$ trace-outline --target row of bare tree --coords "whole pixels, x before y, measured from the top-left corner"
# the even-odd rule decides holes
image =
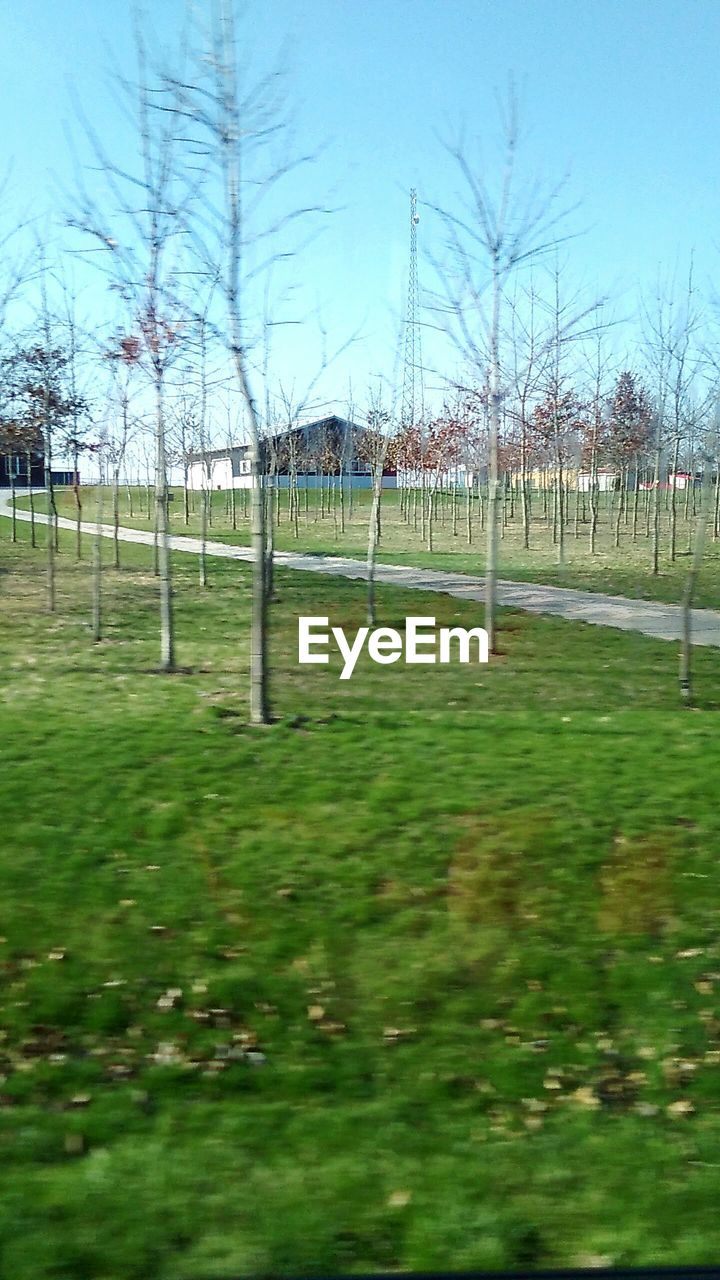
[[[77,553],[81,555],[82,491],[77,477],[84,454],[95,454],[100,479],[111,482],[116,560],[119,564],[119,496],[122,483],[144,458],[148,518],[153,520],[159,583],[161,670],[171,672],[176,664],[169,526],[169,475],[172,464],[184,470],[184,519],[189,519],[188,465],[199,457],[203,462],[201,583],[206,581],[205,542],[211,520],[212,448],[247,440],[247,509],[252,545],[250,716],[255,724],[270,718],[266,618],[272,593],[273,505],[278,474],[288,475],[289,519],[299,533],[301,499],[298,477],[311,467],[333,482],[332,516],[344,531],[346,451],[331,431],[304,450],[299,425],[311,404],[312,379],[304,398],[270,392],[267,295],[269,273],[298,249],[294,228],[322,209],[282,205],[282,186],[299,162],[289,145],[290,102],[280,74],[249,83],[232,0],[215,0],[185,33],[173,63],[150,53],[142,29],[137,30],[138,75],[122,84],[126,111],[136,133],[136,165],[116,162],[88,117],[81,118],[93,176],[92,189],[81,176],[65,220],[76,239],[73,247],[105,271],[113,306],[111,329],[79,324],[74,294],[61,271],[48,269],[43,246],[28,272],[37,318],[4,352],[0,442],[12,487],[23,475],[32,489],[33,459],[39,455],[54,515],[53,459],[69,456],[76,481]],[[561,260],[568,218],[561,187],[519,183],[517,110],[510,94],[504,124],[504,155],[497,173],[487,173],[466,150],[453,151],[463,191],[455,208],[434,207],[445,235],[443,250],[432,260],[440,286],[428,301],[453,341],[456,367],[442,412],[399,425],[394,386],[371,396],[352,449],[362,458],[373,489],[368,539],[369,616],[374,617],[374,563],[381,527],[382,473],[397,472],[403,514],[432,550],[436,512],[450,492],[456,528],[459,486],[465,497],[467,538],[472,541],[474,503],[486,538],[486,618],[491,651],[495,651],[498,550],[509,498],[520,506],[525,547],[530,545],[534,495],[539,488],[560,564],[569,523],[568,472],[586,469],[591,553],[596,547],[601,469],[617,469],[616,539],[631,515],[636,537],[641,482],[653,573],[659,569],[661,483],[682,465],[711,479],[719,469],[714,441],[715,371],[709,345],[700,340],[701,318],[691,271],[681,298],[670,289],[644,310],[644,345],[639,358],[615,362],[606,354],[612,329],[602,301],[567,294]],[[57,524],[47,537],[49,606],[54,609]],[[22,271],[8,269],[0,319],[22,284]],[[99,532],[93,633],[101,635]],[[237,519],[235,487],[230,496],[233,527]]]

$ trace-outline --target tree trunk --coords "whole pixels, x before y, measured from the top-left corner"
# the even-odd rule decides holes
[[[13,544],[17,542],[16,500],[16,480],[13,462],[15,462],[11,453],[9,462],[10,468],[11,490],[12,531],[11,537]]]
[[[380,505],[382,490],[382,475],[383,467],[379,466],[379,474],[376,466],[373,476],[373,497],[368,532],[367,573],[367,622],[369,626],[374,627],[376,619],[375,598],[375,569],[379,524]]]
[[[677,472],[679,456],[680,442],[679,436],[676,437],[673,456],[673,477],[670,495],[670,560],[672,564],[676,558],[677,503],[677,498],[676,494],[677,484]]]
[[[564,498],[564,482],[562,460],[558,449],[556,456],[556,492],[557,514],[557,562],[559,566],[563,567],[565,556],[565,521]]]
[[[95,643],[99,642],[102,637],[102,535],[101,531],[102,519],[102,502],[103,488],[101,475],[97,490],[96,530],[93,542],[92,567],[92,638]]]
[[[597,456],[596,433],[595,429],[592,443],[590,469],[590,554],[594,555],[596,551],[596,543],[599,513],[599,491],[597,471]]]
[[[496,653],[496,608],[498,555],[497,514],[498,458],[500,406],[499,327],[500,317],[500,283],[497,260],[493,265],[493,306],[490,336],[490,359],[489,382],[490,403],[489,426],[489,454],[485,596],[485,628],[487,632],[489,653]]]
[[[117,570],[120,568],[119,511],[119,468],[116,468],[113,477],[113,491],[112,495],[113,509],[113,533],[114,555],[114,566]]]
[[[682,600],[682,613],[683,623],[679,670],[679,677],[681,700],[686,707],[692,705],[691,644],[692,616],[691,617],[692,602],[699,574],[705,542],[710,493],[710,465],[706,463],[703,479],[703,486],[700,511],[697,519],[692,560],[685,584]]]
[[[617,549],[620,545],[620,528],[625,508],[626,486],[626,469],[623,465],[621,469],[620,490],[620,498],[616,523],[614,544]]]
[[[171,565],[168,530],[168,503],[163,386],[163,378],[161,370],[156,370],[155,383],[157,467],[156,496],[156,513],[159,579],[160,583],[161,655],[161,671],[172,672],[175,668],[175,656]]]
[[[47,537],[46,541],[47,557],[46,579],[47,589],[47,607],[50,612],[55,612],[56,602],[55,567],[55,553],[56,549],[53,522],[54,497],[52,487],[49,451],[46,451],[45,464],[45,486],[48,497],[47,510]]]
[[[31,452],[27,451],[27,479],[29,494],[30,524],[31,526],[31,547],[36,548],[36,536],[35,515],[34,498],[32,482],[31,461]]]
[[[78,451],[76,447],[74,453],[74,479],[73,486],[76,504],[76,558],[79,562],[82,557],[82,537],[81,533],[82,511],[82,504],[80,491],[79,464]]]
[[[266,479],[265,490],[266,536],[265,559],[265,584],[266,598],[268,602],[274,600],[274,533],[272,516],[273,506],[273,486],[277,485],[275,469],[274,465]]]
[[[528,487],[527,460],[527,450],[524,424],[523,426],[523,436],[521,446],[521,474],[520,478],[521,488],[522,532],[522,548],[528,551],[530,538],[530,507]]]
[[[210,476],[206,474],[203,488],[201,512],[201,530],[199,564],[199,585],[203,588],[207,587],[206,554],[207,535],[209,518],[208,503],[208,493],[210,481]],[[206,473],[208,470],[206,463]]]
[[[659,571],[659,533],[660,467],[661,448],[659,440],[656,444],[655,456],[653,500],[652,513],[652,572],[655,577]]]

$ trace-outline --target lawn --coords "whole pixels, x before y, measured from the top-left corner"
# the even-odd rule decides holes
[[[179,1280],[383,1270],[718,1262],[717,1153],[720,1140],[720,982],[718,653],[696,652],[697,711],[678,710],[676,647],[639,636],[502,610],[501,655],[488,666],[377,667],[363,656],[351,681],[339,683],[339,666],[297,666],[297,616],[322,613],[350,631],[365,621],[362,585],[278,570],[271,643],[275,724],[262,730],[247,726],[249,576],[244,564],[210,561],[210,589],[201,592],[191,557],[175,557],[178,675],[158,676],[157,591],[148,548],[123,545],[123,570],[105,573],[106,639],[93,647],[88,636],[88,557],[75,564],[72,533],[61,532],[57,615],[43,612],[44,548],[9,543],[9,521],[0,519],[0,956],[0,1273],[16,1280]],[[444,596],[379,588],[379,622],[398,625],[407,613],[433,613],[441,624],[478,625],[477,607]]]
[[[501,577],[675,603],[680,602],[689,565],[694,523],[691,515],[684,519],[684,493],[677,493],[676,559],[670,561],[669,511],[665,509],[666,495],[661,498],[660,566],[658,576],[651,575],[651,543],[646,537],[646,518],[640,504],[636,541],[633,537],[632,509],[628,513],[628,523],[621,522],[620,547],[614,547],[614,517],[608,507],[610,496],[602,493],[596,555],[589,554],[589,523],[582,521],[582,507],[575,537],[574,495],[570,495],[570,518],[565,537],[565,564],[559,568],[547,521],[542,517],[542,497],[535,494],[530,550],[523,549],[518,507],[502,529],[499,549]],[[382,500],[382,537],[377,557],[387,562],[483,575],[485,563],[485,536],[476,510],[468,547],[462,499],[458,501],[457,532],[453,534],[452,507],[449,497],[439,506],[432,553],[422,542],[419,522],[417,531],[401,517],[397,492],[385,491]],[[324,512],[314,492],[309,493],[305,511],[305,491],[301,491],[297,538],[287,510],[287,491],[280,495],[279,523],[274,531],[277,548],[331,555],[366,556],[370,493],[361,490],[353,494],[352,515],[347,497],[343,532],[337,493],[334,507],[323,500]],[[249,523],[244,514],[242,491],[236,494],[236,527],[233,531],[227,492],[212,493],[212,525],[208,532],[212,540],[249,543]],[[720,608],[720,544],[708,537],[695,599],[697,607]],[[150,529],[154,526],[147,518],[147,492],[136,488],[120,493],[120,521],[127,526]],[[200,494],[192,494],[189,523],[185,525],[182,487],[176,487],[170,509],[172,532],[197,535],[200,530]],[[73,492],[59,490],[58,507],[61,515],[73,517],[76,509]],[[96,493],[91,487],[84,492],[84,517],[95,519]],[[104,521],[113,519],[110,490],[106,490],[103,501]],[[37,498],[38,510],[44,510],[44,497]],[[27,506],[27,499],[19,499],[19,505]]]

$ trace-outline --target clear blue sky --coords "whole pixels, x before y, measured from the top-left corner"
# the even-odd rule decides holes
[[[333,343],[361,326],[364,337],[326,377],[323,393],[343,397],[350,373],[360,398],[373,371],[389,371],[395,313],[402,309],[407,252],[407,192],[415,184],[423,201],[451,205],[457,182],[441,140],[455,141],[462,129],[487,141],[483,153],[491,165],[497,128],[495,96],[512,72],[518,85],[525,133],[523,169],[555,179],[570,169],[570,192],[580,204],[572,225],[586,232],[570,249],[575,274],[613,293],[630,312],[639,289],[651,286],[660,267],[671,268],[694,250],[700,286],[720,274],[720,102],[717,89],[720,48],[719,0],[364,0],[253,0],[245,7],[248,28],[260,50],[274,50],[287,36],[299,136],[305,145],[328,143],[320,161],[296,178],[293,197],[327,199],[340,206],[305,258],[289,265],[298,315],[319,303]],[[0,114],[5,121],[5,148],[13,163],[12,202],[34,213],[57,207],[56,184],[72,182],[66,129],[73,128],[71,83],[110,148],[116,140],[122,160],[128,146],[108,90],[111,58],[133,71],[130,7],[121,0],[5,0],[0,68]],[[301,383],[317,357],[316,334],[290,329],[293,345],[282,353],[283,372]],[[183,14],[183,0],[152,0],[151,13],[160,36],[177,29]],[[421,220],[421,247],[429,248],[437,231],[430,214]],[[442,357],[428,334],[428,362]],[[421,262],[422,278],[430,284],[430,267]]]

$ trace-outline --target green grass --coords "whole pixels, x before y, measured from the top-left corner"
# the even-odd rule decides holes
[[[200,592],[191,558],[175,557],[179,675],[158,676],[157,588],[147,548],[123,546],[124,570],[106,572],[106,640],[89,643],[87,569],[74,563],[71,533],[61,533],[58,614],[43,612],[44,549],[8,543],[9,521],[0,520],[0,806],[2,853],[0,860],[0,1274],[19,1280],[157,1280],[375,1270],[566,1266],[604,1258],[620,1264],[717,1262],[720,1246],[717,1207],[720,1078],[717,653],[695,653],[698,712],[677,710],[675,646],[628,634],[502,611],[502,655],[488,667],[380,668],[362,659],[351,682],[338,682],[339,668],[296,665],[297,616],[324,612],[350,630],[365,620],[361,585],[278,571],[271,646],[275,724],[259,731],[246,725],[249,583],[246,565],[211,561],[211,589]],[[444,596],[379,589],[380,621],[397,625],[408,612],[477,625],[477,609]]]
[[[577,539],[574,535],[574,494],[570,499],[570,523],[566,532],[565,565],[559,567],[546,520],[542,518],[542,495],[535,494],[530,550],[523,550],[518,511],[502,532],[500,547],[500,577],[676,603],[681,599],[687,571],[694,521],[684,519],[684,493],[678,493],[676,559],[670,560],[669,516],[662,497],[660,571],[656,577],[651,574],[651,548],[641,505],[637,541],[632,539],[632,511],[628,525],[622,524],[620,547],[615,548],[607,507],[609,495],[602,495],[596,555],[590,556],[588,524],[579,521]],[[453,536],[449,498],[436,521],[433,553],[428,552],[417,532],[400,517],[398,493],[386,490],[382,500],[382,538],[377,556],[386,562],[483,575],[485,563],[485,536],[476,518],[472,531],[472,546],[467,545],[462,499],[458,508],[457,536]],[[308,494],[308,514],[304,510],[305,493],[300,491],[301,507],[297,539],[287,513],[287,493],[281,494],[280,521],[275,534],[278,549],[364,558],[367,552],[367,527],[370,495],[366,490],[354,493],[352,519],[347,502],[345,532],[341,532],[339,506],[321,516],[314,491]],[[248,520],[243,517],[242,494],[237,493],[236,530],[232,531],[226,492],[214,492],[211,539],[245,544],[249,541]],[[720,544],[708,538],[695,599],[697,607],[720,608]],[[200,533],[199,495],[191,495],[196,507],[185,527],[182,489],[176,487],[170,510],[173,533]],[[121,523],[151,530],[152,522],[141,516],[147,501],[145,490],[134,489],[131,495],[133,518],[126,490],[120,493]],[[72,491],[59,491],[59,513],[73,517],[76,508]],[[94,519],[95,495],[90,489],[85,492],[85,518]],[[105,521],[111,518],[111,500],[104,497]]]

